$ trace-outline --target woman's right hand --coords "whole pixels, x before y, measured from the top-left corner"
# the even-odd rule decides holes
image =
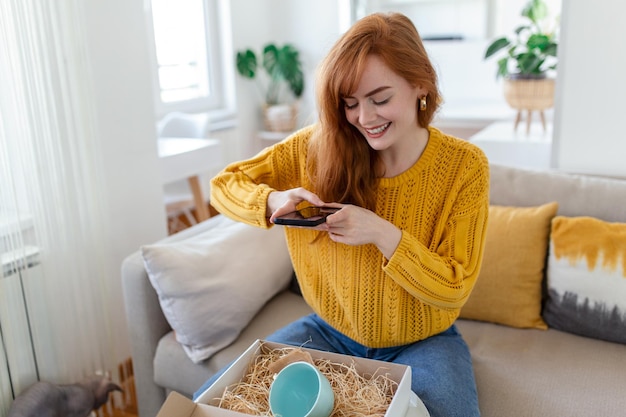
[[[274,223],[274,218],[295,211],[298,204],[304,201],[306,201],[315,206],[322,206],[327,205],[317,195],[301,187],[282,191],[274,191],[269,194],[267,202],[266,215],[269,215],[271,223]]]

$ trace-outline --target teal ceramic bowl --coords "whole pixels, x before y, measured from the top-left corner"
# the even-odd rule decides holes
[[[273,415],[283,417],[329,417],[334,407],[334,394],[327,378],[314,366],[307,362],[295,362],[288,365],[279,372],[272,383],[269,395],[269,403]]]

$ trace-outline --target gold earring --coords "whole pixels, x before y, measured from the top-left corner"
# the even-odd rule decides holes
[[[427,105],[426,96],[425,96],[420,99],[420,111],[424,111],[427,110]]]

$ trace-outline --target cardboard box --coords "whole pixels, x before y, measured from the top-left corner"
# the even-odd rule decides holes
[[[262,346],[271,349],[279,349],[291,346],[265,341],[257,340],[206,390],[194,402],[187,398],[175,392],[171,393],[156,417],[245,417],[250,415],[236,412],[209,405],[210,401],[216,398],[220,398],[225,388],[242,380],[252,359],[261,352]],[[354,357],[305,348],[301,349],[309,352],[313,359],[324,359],[339,363],[354,364],[357,371],[361,374],[371,374],[382,371],[398,383],[397,389],[384,417],[429,417],[429,413],[421,401],[411,390],[411,369],[407,366],[386,362]]]

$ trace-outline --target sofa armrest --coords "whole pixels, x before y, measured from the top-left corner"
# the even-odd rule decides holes
[[[157,295],[148,278],[140,253],[136,252],[124,260],[122,264],[122,283],[133,363],[133,367],[138,406],[140,416],[155,416],[166,398],[166,391],[154,382],[154,375],[153,362],[157,346],[160,339],[172,329],[169,325],[161,309]]]

